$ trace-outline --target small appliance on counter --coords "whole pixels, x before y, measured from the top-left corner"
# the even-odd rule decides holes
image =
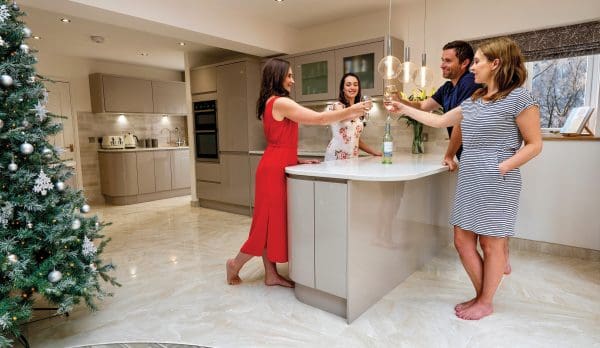
[[[134,135],[130,133],[128,133],[124,135],[124,147],[127,148],[136,148],[137,144],[137,136]]]
[[[123,136],[119,135],[108,135],[102,137],[102,142],[101,144],[102,148],[107,149],[123,149],[125,148],[125,144]]]

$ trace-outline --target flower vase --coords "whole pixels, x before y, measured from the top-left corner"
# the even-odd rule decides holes
[[[414,122],[413,125],[413,131],[412,152],[414,154],[423,154],[424,152],[424,146],[422,138],[423,126],[423,124],[419,122]]]

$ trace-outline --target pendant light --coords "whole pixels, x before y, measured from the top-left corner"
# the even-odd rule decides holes
[[[413,75],[416,69],[415,65],[410,60],[410,47],[406,46],[404,49],[404,63],[402,63],[402,71],[399,77],[399,81],[404,84],[411,82],[413,78]],[[407,35],[407,43],[410,38],[410,17],[407,21],[408,26]]]
[[[385,40],[384,57],[380,61],[377,68],[380,76],[385,80],[390,80],[395,79],[399,76],[401,71],[402,65],[399,59],[392,55],[391,40],[391,4],[392,0],[389,0],[388,23],[388,30],[387,35]]]
[[[414,84],[422,89],[423,89],[431,84],[433,78],[433,74],[431,69],[426,66],[426,24],[427,4],[427,0],[424,0],[424,9],[423,32],[423,44],[422,63],[421,67],[415,70],[412,77]]]

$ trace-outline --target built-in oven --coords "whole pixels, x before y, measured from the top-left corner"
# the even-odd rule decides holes
[[[218,159],[218,135],[217,112],[217,105],[216,100],[201,100],[193,102],[194,115],[196,159]]]

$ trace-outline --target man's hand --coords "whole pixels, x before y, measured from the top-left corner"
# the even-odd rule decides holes
[[[449,167],[449,171],[451,171],[451,172],[457,169],[458,165],[454,160],[454,158],[449,156],[445,156],[443,160],[442,164]]]

